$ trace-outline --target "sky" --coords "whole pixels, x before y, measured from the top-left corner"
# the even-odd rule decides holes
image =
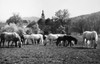
[[[56,12],[61,9],[61,10],[66,9],[69,11],[70,15],[70,17],[73,17],[81,15],[88,14],[100,11],[100,0],[0,0],[0,20],[4,20],[5,21],[11,17],[14,13],[18,14],[22,17],[30,17],[34,16],[37,17],[41,17],[42,10],[44,10],[45,16],[47,18],[52,18],[50,17],[55,16],[55,12]]]

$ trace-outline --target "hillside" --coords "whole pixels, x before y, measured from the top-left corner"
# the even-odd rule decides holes
[[[74,22],[81,20],[79,19],[83,20],[87,20],[90,19],[88,20],[94,21],[94,20],[96,21],[100,21],[100,11],[98,12],[97,12],[89,14],[79,16],[71,18],[71,21]]]
[[[41,18],[37,17],[24,17],[21,19],[25,20],[36,21],[36,22]]]

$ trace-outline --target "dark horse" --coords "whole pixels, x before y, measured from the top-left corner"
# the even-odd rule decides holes
[[[57,39],[56,45],[58,46],[60,42],[63,41],[63,46],[67,46],[70,45],[70,47],[74,44],[76,45],[78,40],[75,37],[72,36],[66,36],[66,35],[62,37],[59,37]],[[75,42],[73,43],[73,41]],[[66,42],[67,41],[67,43]],[[66,45],[67,44],[67,45]]]
[[[17,47],[17,44],[20,48],[21,46],[22,42],[21,44],[21,39],[19,35],[15,32],[4,32],[0,34],[1,42],[0,43],[0,47],[2,42],[4,47],[4,43],[5,41],[8,42],[8,47],[11,40],[14,44],[15,42],[15,47]],[[18,43],[18,41],[19,41],[19,42]]]

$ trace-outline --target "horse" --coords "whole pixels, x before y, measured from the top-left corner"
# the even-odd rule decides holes
[[[22,36],[21,37],[23,44],[29,44],[28,42],[29,38],[32,42],[33,44],[34,40],[34,37],[31,36],[33,35],[25,34]]]
[[[50,40],[50,43],[57,39],[57,38],[65,35],[67,34],[51,34],[47,35],[47,38],[46,39]]]
[[[56,46],[58,46],[61,41],[63,41],[63,46],[67,46],[70,45],[70,47],[75,44],[76,45],[78,40],[74,37],[69,35],[64,35],[66,36],[58,37],[56,42]],[[67,40],[67,44],[66,42]]]
[[[43,36],[42,34],[31,34],[31,37],[33,37],[36,44],[40,44],[44,45],[44,44],[43,41],[44,43]]]
[[[24,36],[24,34],[20,35],[20,36],[22,44],[25,44],[25,40],[26,40]]]
[[[84,42],[86,47],[88,45],[89,48],[88,41],[89,39],[90,43],[90,46],[94,48],[95,50],[97,46],[98,36],[96,31],[87,31],[83,32],[83,44]]]
[[[6,34],[2,33],[0,35],[0,46],[1,48],[1,44],[2,42],[4,47],[4,45],[5,40],[4,35]]]
[[[8,42],[8,47],[11,40],[14,44],[15,42],[15,47],[17,47],[17,44],[20,48],[22,44],[20,36],[15,32],[3,32],[3,34],[2,32],[0,36],[1,40],[0,47],[2,42],[4,47],[4,43],[5,41]],[[18,43],[18,41],[19,41],[19,42]]]

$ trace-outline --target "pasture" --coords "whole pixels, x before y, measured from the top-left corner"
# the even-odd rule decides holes
[[[54,45],[48,45],[44,46],[40,45],[24,45],[20,48],[13,47],[7,48],[8,47],[0,48],[0,64],[100,64],[100,37],[99,39],[97,49],[82,48],[81,45],[82,47],[82,37],[78,35],[79,36],[74,36],[79,40],[77,45],[73,47],[63,47],[61,46],[57,47],[57,46],[53,44]]]

